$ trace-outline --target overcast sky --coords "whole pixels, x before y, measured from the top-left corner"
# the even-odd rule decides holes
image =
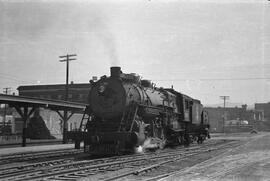
[[[266,0],[231,0],[165,1],[157,0],[99,1],[36,1],[14,1],[0,0],[0,88],[11,87],[14,91],[21,85],[56,84],[65,82],[65,63],[60,63],[58,57],[61,55],[77,53],[77,60],[70,62],[70,79],[77,83],[86,83],[93,76],[109,75],[110,66],[121,66],[123,72],[128,73],[134,72],[146,79],[153,80],[159,87],[169,87],[173,85],[176,90],[201,100],[203,104],[223,104],[219,96],[226,95],[230,96],[230,102],[252,104],[256,102],[270,102],[270,2]]]

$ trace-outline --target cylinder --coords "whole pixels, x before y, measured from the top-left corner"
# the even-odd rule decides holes
[[[120,77],[121,71],[121,67],[112,67],[110,68],[111,72],[111,77],[118,78]]]

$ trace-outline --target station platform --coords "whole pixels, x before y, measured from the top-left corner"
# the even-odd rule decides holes
[[[66,149],[70,149],[74,148],[74,144],[55,144],[53,145],[38,145],[34,146],[18,147],[4,148],[0,148],[0,157],[2,157],[6,155],[22,153],[26,153],[46,151],[57,150]]]

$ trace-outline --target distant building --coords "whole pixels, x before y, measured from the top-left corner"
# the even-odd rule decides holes
[[[264,118],[266,122],[270,122],[270,102],[266,103],[255,103],[255,110],[262,111],[264,115]]]
[[[64,100],[65,98],[65,84],[55,84],[53,85],[37,85],[19,86],[17,89],[19,93],[20,96],[24,96],[40,98],[46,99],[59,100]],[[73,84],[69,84],[69,88],[68,101],[74,102],[87,103],[88,94],[90,90],[91,86],[90,83],[85,83],[75,84],[71,83]]]
[[[10,134],[15,131],[14,130],[15,128],[14,127],[15,123],[14,125],[14,120],[12,115],[6,115],[3,117],[4,116],[0,116],[0,135],[6,134]]]
[[[208,112],[209,116],[210,126],[210,130],[213,132],[231,132],[248,131],[251,129],[256,128],[259,123],[259,122],[263,121],[263,112],[258,110],[247,110],[247,105],[242,105],[242,107],[228,107],[224,109],[225,108],[219,107],[215,108],[211,107],[207,107],[204,109]]]

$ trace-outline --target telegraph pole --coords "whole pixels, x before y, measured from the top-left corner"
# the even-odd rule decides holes
[[[65,95],[65,101],[68,101],[68,95],[69,87],[68,89],[69,79],[69,61],[76,60],[76,58],[72,58],[78,55],[75,54],[66,54],[68,55],[60,56],[58,57],[61,58],[60,62],[66,62],[66,78]],[[63,130],[63,142],[64,144],[67,143],[67,120],[68,118],[67,113],[67,109],[64,109]]]
[[[4,113],[3,124],[5,127],[6,116],[6,114],[7,110],[6,112],[7,107],[6,109],[6,104],[4,104]],[[5,87],[7,88],[3,88],[3,93],[8,94],[9,94],[9,93],[11,89],[11,87]]]
[[[10,93],[11,89],[11,87],[5,87],[7,88],[3,88],[3,93],[8,94]]]
[[[220,98],[224,100],[224,105],[223,110],[224,108],[223,119],[223,133],[225,133],[225,108],[226,100],[229,100],[229,96],[220,96]]]

